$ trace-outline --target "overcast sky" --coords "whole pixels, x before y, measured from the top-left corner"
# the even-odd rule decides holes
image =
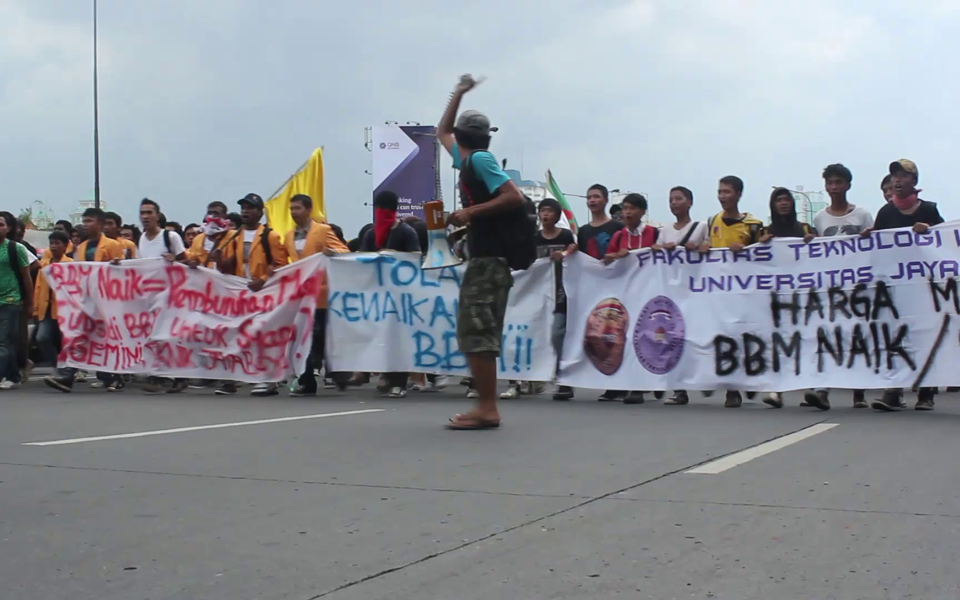
[[[946,219],[960,217],[947,177],[957,169],[960,0],[782,0],[486,1],[481,7],[440,0],[327,2],[301,0],[100,0],[100,91],[102,196],[127,221],[134,221],[140,197],[157,198],[168,217],[184,222],[200,219],[208,200],[234,201],[250,190],[268,196],[319,146],[325,146],[328,216],[351,236],[369,219],[370,155],[363,147],[364,127],[393,120],[435,124],[460,73],[486,74],[488,81],[468,96],[464,107],[484,110],[501,129],[491,149],[536,180],[550,167],[566,192],[582,194],[592,182],[649,193],[654,220],[670,220],[666,195],[673,184],[694,189],[696,218],[717,212],[716,179],[735,173],[747,182],[743,208],[765,217],[771,185],[822,189],[821,169],[830,162],[844,162],[854,173],[853,201],[875,210],[883,202],[878,185],[890,161],[904,156],[918,163],[925,197],[938,202]],[[91,2],[84,0],[0,0],[0,192],[4,209],[18,210],[36,199],[47,201],[62,218],[83,198],[92,196]],[[448,195],[452,179],[447,160],[442,178]],[[586,215],[582,199],[572,198],[579,216]]]

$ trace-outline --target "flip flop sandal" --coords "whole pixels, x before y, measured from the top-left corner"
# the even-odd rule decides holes
[[[454,418],[450,418],[446,428],[450,430],[479,430],[496,429],[500,427],[500,421],[495,421],[462,416],[457,414]]]

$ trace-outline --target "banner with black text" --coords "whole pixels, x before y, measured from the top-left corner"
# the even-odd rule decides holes
[[[918,383],[928,386],[960,385],[960,325],[957,281],[960,276],[960,225],[951,222],[920,235],[910,230],[878,231],[867,237],[816,238],[808,244],[799,239],[778,239],[735,252],[721,248],[704,255],[684,249],[639,251],[608,266],[580,253],[565,260],[563,279],[568,299],[568,320],[559,380],[566,385],[603,389],[660,390],[684,389],[695,390],[730,389],[777,391],[811,388],[909,388]]]

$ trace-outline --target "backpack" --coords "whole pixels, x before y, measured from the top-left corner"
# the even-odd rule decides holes
[[[474,219],[474,223],[480,222],[489,226],[490,231],[485,232],[486,242],[501,248],[504,258],[512,270],[526,270],[535,262],[537,252],[535,239],[537,230],[536,216],[529,214],[528,199],[525,198],[523,204],[512,210],[493,217]],[[496,195],[489,192],[483,182],[474,174],[471,164],[472,154],[463,161],[460,179],[464,204],[479,204],[493,199]],[[468,239],[471,234],[468,229]]]

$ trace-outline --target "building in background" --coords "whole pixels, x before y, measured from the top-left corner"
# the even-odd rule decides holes
[[[78,225],[82,224],[82,216],[84,211],[91,208],[95,208],[95,200],[91,199],[86,200],[80,200],[78,206],[70,213],[69,218],[70,222],[74,225]],[[101,199],[100,204],[100,209],[106,212],[110,211],[106,202]]]

